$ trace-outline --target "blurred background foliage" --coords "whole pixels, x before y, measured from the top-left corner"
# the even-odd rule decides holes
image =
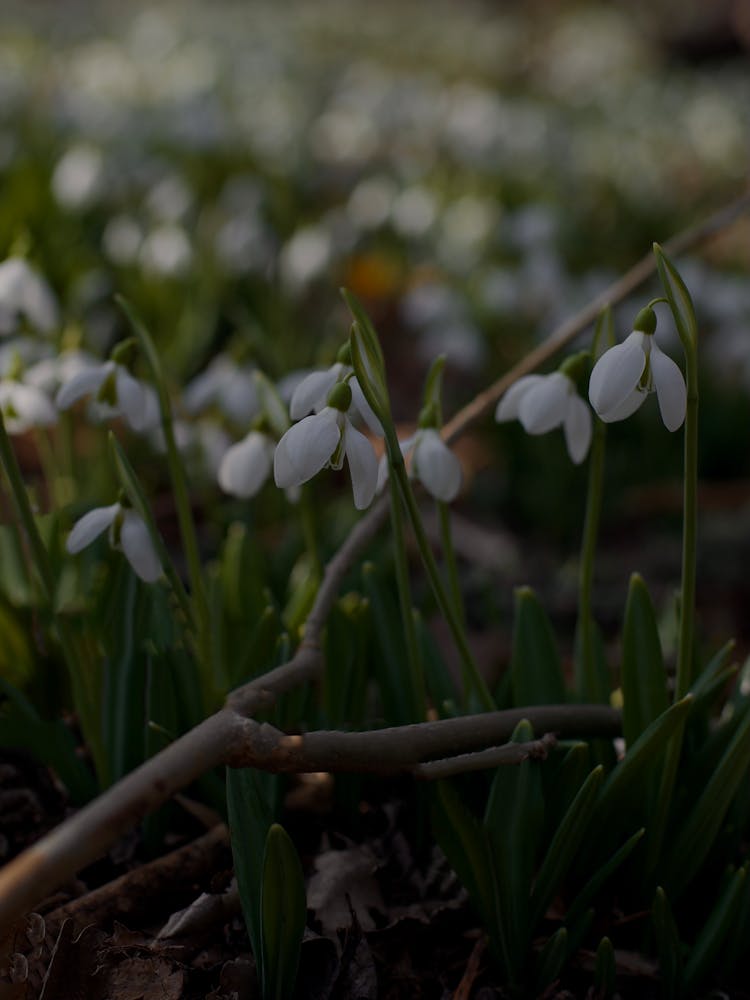
[[[61,341],[105,352],[127,332],[113,293],[128,297],[153,332],[176,390],[223,352],[259,366],[276,380],[301,367],[330,362],[347,329],[336,288],[347,284],[366,301],[384,340],[398,418],[408,424],[416,418],[415,398],[429,361],[446,352],[446,413],[471,397],[659,241],[736,196],[747,182],[750,25],[743,2],[495,3],[340,2],[56,3],[5,1],[0,20],[0,256],[24,251],[53,285],[67,324]],[[744,600],[742,527],[750,520],[747,489],[750,368],[749,224],[746,220],[680,264],[701,319],[705,367],[700,450],[711,548],[703,576],[719,599],[718,630]],[[509,545],[512,559],[473,568],[482,616],[508,618],[512,596],[486,589],[499,572],[540,587],[554,612],[572,614],[576,578],[567,559],[576,550],[586,475],[570,464],[559,433],[532,440],[516,426],[484,427],[463,451],[472,489],[471,517]],[[672,593],[679,542],[654,544],[654,531],[679,524],[680,441],[663,430],[650,406],[610,432],[600,615],[607,620],[609,580],[618,615],[630,570],[638,567]],[[622,337],[651,287],[616,310],[616,328]],[[196,503],[216,504],[218,489],[208,476],[195,480]],[[678,344],[663,313],[663,341],[677,358]],[[257,518],[274,517],[271,494],[256,503]],[[89,462],[91,495],[101,499],[96,460]],[[223,518],[249,517],[245,504],[229,503]],[[138,466],[156,489],[161,465]],[[215,551],[221,537],[207,528],[204,544]],[[223,426],[236,438],[247,428]]]

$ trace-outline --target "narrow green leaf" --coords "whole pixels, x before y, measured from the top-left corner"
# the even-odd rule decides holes
[[[514,982],[522,976],[530,945],[529,907],[531,887],[538,847],[543,830],[544,812],[540,760],[526,760],[519,765],[498,768],[490,791],[483,824],[488,838],[504,928],[503,932],[509,946],[512,963],[509,971]],[[511,742],[528,742],[534,738],[532,728],[528,721],[522,720],[514,731]]]
[[[558,929],[546,942],[540,953],[536,962],[536,972],[535,997],[545,995],[547,990],[558,978],[568,958],[568,930],[563,926]]]
[[[666,676],[657,624],[652,604],[644,580],[637,574],[632,574],[624,617],[622,669],[621,681],[623,694],[623,734],[628,747],[632,746],[648,726],[667,709],[668,702]]]
[[[679,934],[668,899],[662,888],[657,887],[652,905],[652,919],[654,928],[662,982],[662,990],[665,1000],[675,1000],[682,995],[684,988],[684,971],[683,950]]]
[[[565,919],[568,926],[575,925],[594,902],[602,887],[610,877],[630,856],[645,834],[645,828],[641,828],[632,835],[595,873],[589,880],[570,906]]]
[[[628,750],[623,760],[619,762],[605,784],[596,812],[596,821],[602,825],[637,782],[641,781],[671,738],[684,724],[694,700],[690,694],[686,697],[670,706],[662,715],[655,719]]]
[[[604,775],[604,767],[598,766],[589,774],[559,825],[542,863],[535,881],[531,897],[530,929],[533,933],[538,922],[542,919],[555,893],[561,884],[586,835]]]
[[[263,786],[259,773],[251,769],[226,769],[228,819],[235,870],[242,909],[253,953],[260,973],[262,962],[260,901],[262,877],[262,864],[268,832],[272,823],[271,803],[267,787]]]
[[[666,255],[661,247],[655,243],[653,248],[656,256],[659,275],[679,332],[682,343],[695,345],[697,341],[698,331],[694,306],[688,289],[675,266]]]
[[[547,615],[535,594],[528,586],[516,589],[512,655],[510,670],[511,674],[514,704],[518,706],[561,703],[565,701],[565,693],[562,669],[553,631]]]
[[[453,783],[446,781],[435,782],[432,815],[432,825],[437,841],[480,914],[491,936],[493,932],[494,905],[492,895],[492,875],[486,848],[486,842],[480,823],[463,802]]]
[[[597,1000],[607,1000],[614,994],[616,982],[616,968],[614,950],[611,940],[606,936],[601,939],[597,949],[594,974],[594,995]]]
[[[734,918],[741,904],[747,873],[744,865],[729,878],[721,893],[718,901],[707,921],[690,950],[690,954],[685,967],[685,985],[687,993],[694,993],[703,980],[716,966],[716,962],[733,926]]]
[[[405,724],[413,722],[417,717],[411,684],[404,684],[404,674],[408,661],[400,614],[392,589],[385,584],[372,563],[365,563],[362,570],[363,590],[369,601],[372,616],[374,645],[374,660],[373,665],[378,681],[386,717],[394,724]]]
[[[293,995],[299,961],[300,950],[306,922],[306,897],[303,873],[296,849],[288,834],[279,824],[273,824],[268,831],[263,861],[261,896],[262,993],[264,1000],[289,1000]]]
[[[673,897],[677,898],[687,886],[698,871],[709,852],[720,829],[728,809],[750,766],[750,711],[746,710],[741,723],[699,798],[678,832],[670,851],[665,879]]]

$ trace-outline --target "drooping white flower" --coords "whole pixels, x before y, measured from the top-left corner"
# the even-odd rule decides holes
[[[152,387],[133,377],[124,366],[112,360],[81,370],[61,387],[56,396],[56,404],[59,409],[66,409],[82,398],[91,395],[105,417],[122,416],[135,432],[143,432],[155,426],[159,419],[159,409],[156,394]]]
[[[328,396],[338,382],[342,381],[353,371],[352,367],[341,362],[337,362],[327,369],[312,371],[298,383],[292,395],[289,408],[291,420],[299,420],[309,414],[320,412],[327,404]],[[356,377],[350,377],[348,382],[352,395],[352,407],[373,433],[382,436],[383,430],[380,422],[367,401]]]
[[[436,427],[421,428],[413,435],[398,443],[405,458],[410,477],[421,481],[427,492],[436,499],[446,503],[454,500],[460,490],[462,479],[461,465],[457,457],[444,441]],[[379,464],[377,490],[381,490],[388,476],[389,469],[386,455],[382,456]]]
[[[76,554],[89,545],[107,529],[110,545],[115,549],[123,552],[134,571],[144,582],[153,583],[162,575],[162,567],[145,522],[135,511],[118,502],[109,506],[92,509],[77,521],[67,538],[66,549],[71,554]]]
[[[325,467],[340,469],[345,457],[349,465],[355,505],[359,510],[368,507],[374,495],[378,477],[378,462],[371,444],[367,438],[354,427],[347,414],[351,404],[350,392],[344,410],[329,404],[318,412],[307,416],[288,430],[279,441],[274,456],[274,476],[277,486],[286,489],[303,484]],[[348,385],[341,383],[341,389],[346,390]]]
[[[43,333],[51,333],[58,324],[59,318],[58,306],[54,295],[48,283],[22,257],[11,257],[0,263],[0,334],[4,335],[14,332],[20,320],[25,320],[30,326]]]
[[[58,414],[50,398],[40,389],[24,382],[8,378],[0,381],[0,405],[6,430],[10,435],[21,434],[35,427],[54,426],[57,422]]]
[[[589,397],[592,405],[601,419],[606,422],[622,420],[634,413],[644,401],[647,395],[655,391],[663,421],[668,430],[676,431],[685,419],[687,393],[684,377],[678,365],[662,351],[656,343],[652,332],[636,329],[624,341],[604,353],[593,368],[589,386]]]
[[[573,380],[561,370],[547,375],[532,375],[524,376],[514,383],[501,399],[496,409],[495,417],[498,422],[518,419],[528,434],[540,435],[558,427],[563,427],[569,455],[575,464],[580,464],[585,458],[591,443],[592,431],[592,422],[590,410],[578,394]]]
[[[240,441],[228,449],[223,457],[218,470],[218,480],[222,489],[229,494],[242,499],[249,499],[258,493],[270,475],[273,464],[276,445],[273,439],[259,431],[251,431]]]

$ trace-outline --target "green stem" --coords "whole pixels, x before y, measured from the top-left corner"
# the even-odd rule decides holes
[[[426,711],[426,691],[423,664],[416,633],[409,579],[408,562],[404,534],[402,503],[397,483],[391,474],[389,481],[391,504],[391,521],[393,532],[393,549],[400,608],[407,650],[412,688],[412,703],[416,720],[424,720]]]
[[[59,642],[69,675],[74,702],[85,738],[93,757],[100,781],[106,785],[108,778],[105,752],[100,729],[100,708],[97,702],[95,686],[89,683],[82,668],[82,658],[78,655],[68,623],[62,617],[55,614],[56,581],[47,550],[39,532],[20,468],[0,413],[0,458],[9,486],[21,529],[27,541],[29,553],[42,589],[44,601],[55,622]]]
[[[682,578],[680,598],[680,627],[678,641],[676,680],[674,700],[679,700],[688,693],[692,682],[694,612],[696,577],[697,493],[698,421],[698,374],[697,351],[695,344],[690,344],[685,349],[686,365],[687,401],[684,433],[684,489],[682,567]]]
[[[392,472],[396,478],[408,512],[422,560],[439,607],[450,628],[461,659],[465,703],[473,687],[484,708],[489,711],[495,710],[495,703],[477,666],[470,651],[464,629],[445,591],[435,559],[423,525],[421,516],[397,442],[393,448],[389,440],[389,456]]]
[[[311,571],[319,581],[322,576],[322,565],[318,540],[317,520],[315,514],[315,508],[308,485],[302,485],[298,507],[300,512],[304,542],[310,563]]]
[[[465,631],[466,625],[464,603],[459,579],[457,563],[452,538],[450,513],[449,504],[437,500],[436,505],[438,515],[441,543],[450,594],[458,620]]]
[[[606,432],[606,425],[595,417],[589,462],[586,506],[579,567],[579,603],[578,626],[579,648],[576,664],[578,675],[575,683],[584,698],[594,702],[607,701],[609,691],[602,691],[597,672],[594,651],[594,625],[592,602],[595,556],[602,505]]]

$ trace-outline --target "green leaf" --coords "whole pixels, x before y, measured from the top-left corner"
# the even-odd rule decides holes
[[[592,904],[603,886],[610,877],[630,856],[645,834],[645,828],[641,828],[632,835],[595,873],[589,880],[570,906],[565,919],[568,926],[574,925],[581,919]]]
[[[534,995],[538,997],[545,995],[548,988],[559,976],[568,958],[568,930],[563,926],[558,929],[546,942],[540,953],[536,962],[536,982]]]
[[[652,916],[665,1000],[675,1000],[682,995],[684,988],[684,972],[683,951],[678,930],[666,895],[661,887],[657,887],[652,905]]]
[[[287,1000],[293,996],[299,961],[300,950],[306,922],[306,898],[303,874],[297,851],[285,830],[278,824],[273,824],[268,831],[264,853],[261,890],[261,944],[262,948],[261,985],[264,1000]]]
[[[559,825],[538,872],[531,897],[530,929],[533,933],[537,924],[543,917],[558,888],[561,884],[587,833],[605,770],[599,765],[589,774]]]
[[[700,796],[677,833],[671,847],[665,875],[665,883],[669,887],[671,895],[676,899],[685,890],[707,856],[722,826],[726,813],[750,766],[750,710],[746,709],[742,721]]]
[[[433,808],[431,814],[434,834],[447,859],[471,898],[491,936],[497,937],[492,889],[492,874],[488,857],[486,841],[481,825],[473,814],[464,804],[453,783],[446,781],[437,781],[434,786]]]
[[[694,306],[688,289],[676,268],[656,242],[653,247],[656,256],[658,272],[676,324],[683,345],[697,345],[698,329]]]
[[[741,903],[746,879],[747,869],[743,866],[726,881],[717,903],[703,928],[690,950],[690,954],[685,967],[685,986],[688,993],[693,994],[702,981],[716,966],[718,957],[732,929],[734,920]]]
[[[362,569],[363,590],[368,599],[372,617],[374,645],[374,660],[373,667],[377,677],[385,715],[394,725],[411,723],[418,717],[411,684],[404,684],[404,673],[408,661],[400,613],[392,588],[385,583],[372,563],[365,563]]]
[[[565,701],[565,693],[562,668],[551,624],[545,611],[531,588],[521,587],[516,590],[512,656],[510,667],[514,704],[518,706],[561,703]]]
[[[606,936],[601,939],[597,949],[594,974],[594,996],[599,1000],[606,1000],[614,994],[616,982],[616,968],[614,950],[611,940]]]
[[[619,762],[605,784],[596,812],[596,821],[601,827],[618,807],[637,782],[642,781],[661,754],[664,748],[671,738],[684,724],[693,703],[692,695],[687,696],[669,707],[663,714],[653,721],[628,750],[623,760]]]
[[[667,709],[668,703],[666,677],[656,618],[646,586],[640,575],[634,573],[631,577],[624,618],[622,669],[621,681],[623,694],[623,734],[628,747],[632,746],[648,726]]]
[[[268,787],[263,785],[261,775],[254,770],[226,768],[228,819],[235,870],[242,909],[254,957],[260,971],[262,962],[260,901],[261,897],[262,866],[267,836],[272,823],[271,801]]]
[[[487,833],[503,925],[503,935],[508,944],[510,959],[509,973],[513,982],[518,982],[522,976],[530,945],[529,903],[538,847],[543,830],[544,812],[540,761],[528,759],[516,766],[500,766],[496,772],[486,807],[483,825]],[[511,742],[523,743],[534,739],[533,730],[528,721],[522,720],[514,731]]]

